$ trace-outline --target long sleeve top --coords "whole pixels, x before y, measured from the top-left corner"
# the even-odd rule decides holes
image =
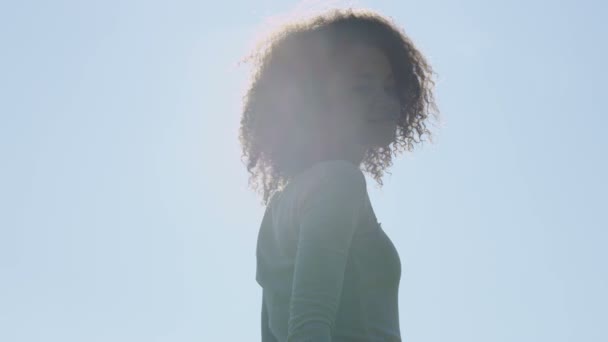
[[[317,163],[302,172],[290,181],[282,191],[275,193],[266,208],[258,235],[256,254],[257,259],[256,280],[262,288],[261,328],[262,342],[392,342],[401,341],[398,308],[398,291],[401,274],[401,264],[397,251],[377,220],[368,196],[365,177],[357,166],[347,160],[330,160]]]

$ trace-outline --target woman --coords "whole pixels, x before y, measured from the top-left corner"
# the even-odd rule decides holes
[[[383,171],[392,165],[392,156],[401,151],[410,150],[430,133],[426,126],[427,120],[436,110],[433,94],[432,69],[407,36],[388,19],[370,11],[334,10],[307,20],[286,25],[262,43],[248,59],[254,62],[254,74],[245,98],[239,137],[252,184],[262,187],[263,202],[266,206],[258,237],[256,280],[263,289],[261,315],[262,341],[316,341],[401,341],[398,307],[398,290],[401,274],[401,264],[397,251],[377,220],[368,196],[363,170],[370,174],[381,186]]]

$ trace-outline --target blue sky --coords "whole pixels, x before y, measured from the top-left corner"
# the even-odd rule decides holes
[[[13,1],[0,4],[0,160],[0,341],[258,341],[261,290],[255,281],[255,243],[263,209],[256,194],[249,189],[237,139],[240,103],[248,68],[235,66],[269,17],[294,10],[295,1],[218,2],[176,1]],[[368,189],[380,223],[397,247],[403,263],[399,305],[402,334],[405,341],[608,341],[607,195],[607,88],[606,5],[598,1],[426,1],[350,1],[388,15],[402,26],[438,72],[437,95],[443,118],[434,142],[396,160],[381,190],[368,175]]]

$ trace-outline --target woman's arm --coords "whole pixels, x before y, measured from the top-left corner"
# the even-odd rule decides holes
[[[270,330],[268,320],[268,313],[267,308],[265,302],[265,296],[263,292],[262,299],[262,303],[261,326],[261,341],[264,342],[278,342]]]
[[[345,161],[324,162],[323,168],[314,171],[321,173],[312,186],[309,188],[300,205],[299,218],[300,225],[294,270],[292,294],[289,309],[290,315],[288,323],[288,342],[331,342],[331,332],[339,305],[348,253],[356,224],[357,215],[364,201],[366,193],[365,176],[355,165]]]

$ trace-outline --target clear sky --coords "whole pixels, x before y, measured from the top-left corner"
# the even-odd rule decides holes
[[[256,194],[249,189],[237,139],[240,103],[248,68],[235,66],[269,17],[294,10],[295,1],[101,1],[7,1],[0,4],[0,293],[0,341],[109,341],[259,341],[261,290],[255,281],[255,243],[263,209]],[[438,72],[437,96],[443,119],[434,142],[396,160],[381,190],[368,175],[368,189],[379,220],[398,249],[403,265],[400,292],[400,323],[405,342],[608,341],[608,203],[607,66],[607,5],[600,1],[538,1],[426,0],[422,1],[359,1],[353,3],[388,14],[403,27]]]

